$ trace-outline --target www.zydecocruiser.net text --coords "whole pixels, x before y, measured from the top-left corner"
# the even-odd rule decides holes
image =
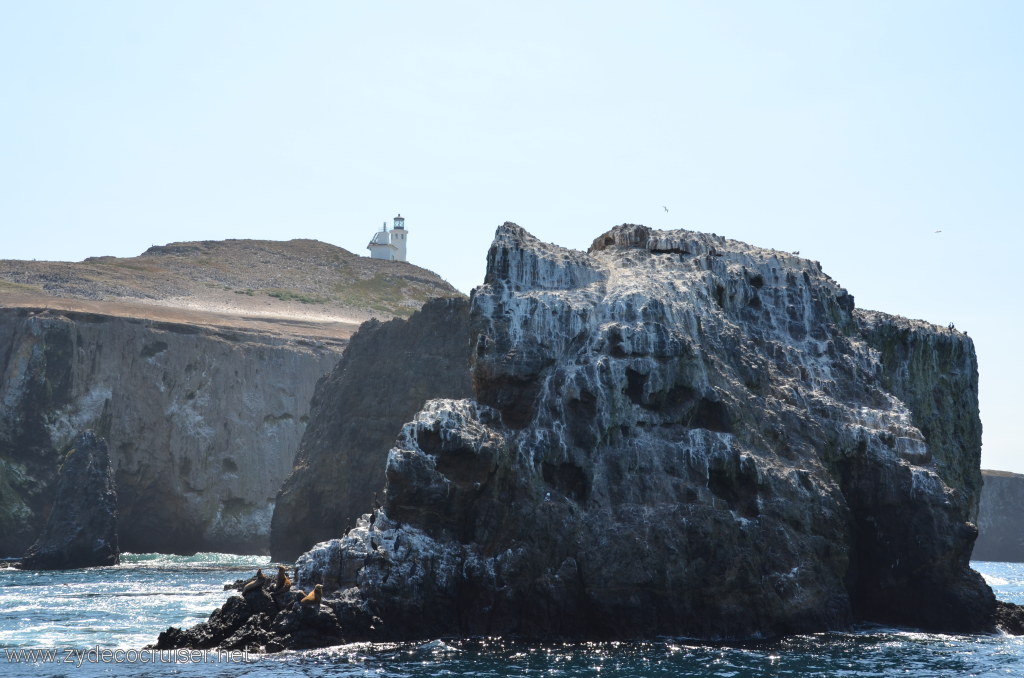
[[[21,648],[19,649],[4,649],[0,655],[9,663],[20,663],[33,664],[40,663],[71,664],[80,667],[87,663],[94,664],[144,664],[203,663],[207,664],[238,663],[256,660],[243,650],[211,650],[177,649],[170,650],[140,649],[92,648],[88,649]]]

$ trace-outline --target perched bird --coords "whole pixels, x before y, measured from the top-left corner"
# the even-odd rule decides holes
[[[317,584],[312,592],[300,600],[300,604],[314,605],[319,606],[322,600],[322,584]]]
[[[280,593],[287,591],[291,588],[292,584],[286,573],[286,570],[284,566],[278,565],[278,572],[275,584],[275,592]]]
[[[248,582],[244,587],[242,591],[243,595],[250,592],[261,588],[266,580],[266,576],[262,573],[262,569],[260,568],[253,579]]]

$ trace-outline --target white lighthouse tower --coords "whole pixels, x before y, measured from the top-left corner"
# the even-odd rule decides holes
[[[391,232],[391,244],[396,248],[395,255],[395,260],[404,262],[407,261],[406,254],[406,241],[407,233],[405,229],[405,220],[399,213],[393,220],[393,229]]]
[[[407,233],[405,229],[404,218],[399,214],[393,219],[393,229],[389,232],[385,221],[381,230],[375,233],[367,247],[371,258],[399,261],[406,261],[406,244]]]

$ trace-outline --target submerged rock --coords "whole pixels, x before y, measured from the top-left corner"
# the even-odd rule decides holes
[[[984,486],[982,491],[979,513],[977,522],[979,533],[972,555],[972,559],[987,561],[1024,562],[1024,488],[1024,475],[1001,471],[983,470]]]
[[[118,531],[118,509],[112,469],[105,440],[96,436],[91,430],[78,435],[59,469],[55,500],[45,526],[39,538],[24,554],[20,565],[21,569],[68,569],[119,564]]]
[[[948,631],[993,631],[996,601],[980,576],[969,568],[980,482],[976,359],[971,340],[953,330],[854,308],[854,299],[814,262],[705,234],[622,225],[599,237],[586,254],[540,242],[515,224],[504,224],[490,249],[485,284],[472,292],[470,314],[473,399],[432,399],[404,426],[387,458],[384,501],[340,538],[320,543],[297,560],[297,587],[322,584],[346,639],[404,639],[445,636],[510,635],[534,638],[627,638],[676,635],[710,638],[738,638],[843,628],[860,620]]]

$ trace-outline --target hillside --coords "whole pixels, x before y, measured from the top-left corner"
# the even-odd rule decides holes
[[[289,472],[308,418],[310,400],[317,381],[334,367],[359,324],[374,316],[383,320],[410,315],[431,297],[461,295],[435,274],[406,263],[367,259],[325,243],[309,240],[273,241],[232,240],[169,244],[130,258],[100,257],[77,262],[0,261],[0,425],[0,556],[18,557],[38,537],[53,501],[61,459],[77,433],[91,429],[108,442],[118,495],[121,548],[137,552],[192,553],[198,551],[266,552],[276,493]]]
[[[362,322],[370,318],[407,317],[431,297],[461,295],[436,274],[412,264],[371,259],[320,241],[300,239],[287,241],[239,240],[184,242],[152,247],[136,258],[92,257],[80,262],[0,260],[0,305],[74,310],[178,322],[249,327],[261,331],[345,338]]]

